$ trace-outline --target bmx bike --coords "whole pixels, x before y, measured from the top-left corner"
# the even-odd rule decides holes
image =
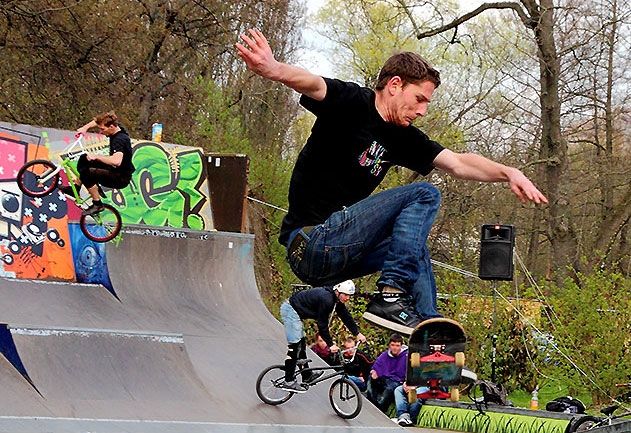
[[[630,390],[617,397],[615,404],[605,407],[600,411],[605,417],[598,417],[590,415],[583,415],[572,418],[565,432],[570,433],[590,431],[597,428],[614,424],[614,421],[631,416],[631,410],[623,407],[623,406],[617,399],[624,401],[631,401],[631,390]],[[621,388],[631,388],[631,382],[629,383],[616,384],[615,386]],[[620,407],[624,409],[623,411],[619,411]],[[617,415],[613,413],[618,412]]]
[[[310,372],[331,371],[327,374],[323,374],[311,382],[303,382],[302,386],[307,390],[311,387],[326,380],[337,377],[329,387],[329,401],[336,414],[342,418],[349,419],[356,417],[360,413],[362,406],[362,399],[361,392],[355,383],[349,378],[345,371],[345,366],[353,361],[358,347],[356,347],[338,352],[336,357],[339,364],[325,367],[307,367],[311,359],[303,359],[298,361],[297,370],[293,378],[295,380],[304,373]],[[285,390],[280,387],[285,379],[284,365],[272,365],[261,372],[256,381],[256,391],[259,398],[268,405],[279,405],[289,400],[296,393]],[[347,359],[340,354],[352,351],[353,356]]]
[[[20,168],[17,175],[17,183],[20,190],[29,197],[43,197],[49,194],[60,185],[61,171],[65,171],[77,205],[83,207],[91,204],[91,198],[82,198],[73,180],[80,176],[72,163],[87,152],[83,145],[83,134],[76,134],[76,140],[57,154],[58,165],[49,160],[37,159],[29,161]],[[113,206],[103,203],[104,209],[91,215],[82,213],[79,223],[81,230],[88,239],[97,242],[106,242],[115,238],[120,232],[122,225],[122,220],[120,214]]]

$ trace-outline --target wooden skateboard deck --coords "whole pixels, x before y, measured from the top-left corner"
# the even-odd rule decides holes
[[[429,391],[419,395],[419,398],[437,398],[442,399],[449,398],[453,401],[457,401],[459,397],[457,387],[462,381],[462,368],[464,364],[464,352],[466,344],[466,337],[463,327],[455,320],[444,318],[433,318],[421,322],[410,335],[409,342],[406,381],[408,386],[419,387],[423,386],[428,387]],[[450,394],[445,391],[446,387],[451,387]]]

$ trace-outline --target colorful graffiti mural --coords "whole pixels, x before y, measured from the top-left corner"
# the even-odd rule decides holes
[[[105,252],[105,245],[101,243],[96,243],[83,236],[78,223],[69,223],[69,229],[72,245],[72,252],[74,259],[74,266],[77,281],[83,283],[101,284],[116,296],[110,279],[107,264],[107,258]]]
[[[67,223],[67,207],[65,195],[56,192],[46,197],[34,199],[23,194],[15,182],[18,170],[34,151],[33,146],[7,135],[1,135],[0,140],[0,172],[2,173],[0,181],[0,258],[0,275],[21,278],[29,278],[44,279],[49,278],[71,280],[75,277],[70,258],[71,256]],[[38,153],[38,157],[46,157],[47,149],[43,146]]]
[[[129,186],[121,190],[114,191],[110,198],[112,203],[120,212],[124,223],[130,223],[204,230],[212,229],[212,224],[202,212],[204,208],[208,209],[209,202],[207,192],[204,158],[201,150],[188,148],[183,150],[175,148],[167,149],[162,144],[151,142],[135,142],[133,146],[133,162],[136,168]]]
[[[23,195],[15,182],[17,171],[27,160],[46,157],[60,151],[74,139],[74,132],[0,122],[0,275],[19,278],[56,279],[100,283],[111,289],[107,272],[103,246],[88,242],[72,223],[68,229],[68,222],[78,220],[81,210],[57,190],[48,196],[34,199]],[[132,140],[133,160],[136,170],[129,186],[120,190],[105,190],[105,199],[120,211],[124,224],[141,224],[200,230],[213,230],[204,154],[201,149],[162,143]],[[108,140],[101,135],[89,134],[86,140],[86,148],[92,152],[106,152]]]

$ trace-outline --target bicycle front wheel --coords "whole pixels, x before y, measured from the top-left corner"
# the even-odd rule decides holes
[[[104,208],[103,210],[91,215],[82,214],[80,220],[80,227],[85,236],[89,239],[95,242],[106,242],[115,238],[121,230],[122,222],[119,212],[112,206],[108,204],[103,204]]]
[[[360,413],[362,406],[362,400],[361,393],[357,385],[347,378],[342,377],[333,382],[329,390],[329,397],[330,403],[333,409],[341,418],[348,419],[354,418]]]
[[[56,188],[59,183],[60,177],[59,173],[49,176],[57,167],[51,161],[45,160],[32,160],[23,165],[18,171],[16,180],[19,188],[25,195],[32,197],[42,197],[48,195]]]
[[[273,365],[262,371],[258,377],[256,383],[256,391],[259,398],[265,403],[269,405],[279,405],[289,400],[295,394],[284,390],[279,387],[284,380],[285,376],[284,365]]]

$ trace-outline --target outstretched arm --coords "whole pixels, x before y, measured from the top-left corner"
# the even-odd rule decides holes
[[[268,42],[263,34],[258,30],[254,29],[250,29],[247,34],[240,35],[244,43],[236,43],[236,47],[238,54],[245,62],[248,68],[255,73],[265,78],[282,83],[298,92],[318,101],[323,100],[326,94],[326,84],[323,78],[304,69],[277,61],[274,57]]]
[[[484,182],[508,182],[512,191],[523,203],[530,201],[534,202],[538,204],[545,203],[549,203],[547,199],[536,187],[519,169],[501,164],[476,154],[470,153],[455,153],[447,149],[443,149],[434,160],[434,166],[446,172],[459,179],[483,181]]]

